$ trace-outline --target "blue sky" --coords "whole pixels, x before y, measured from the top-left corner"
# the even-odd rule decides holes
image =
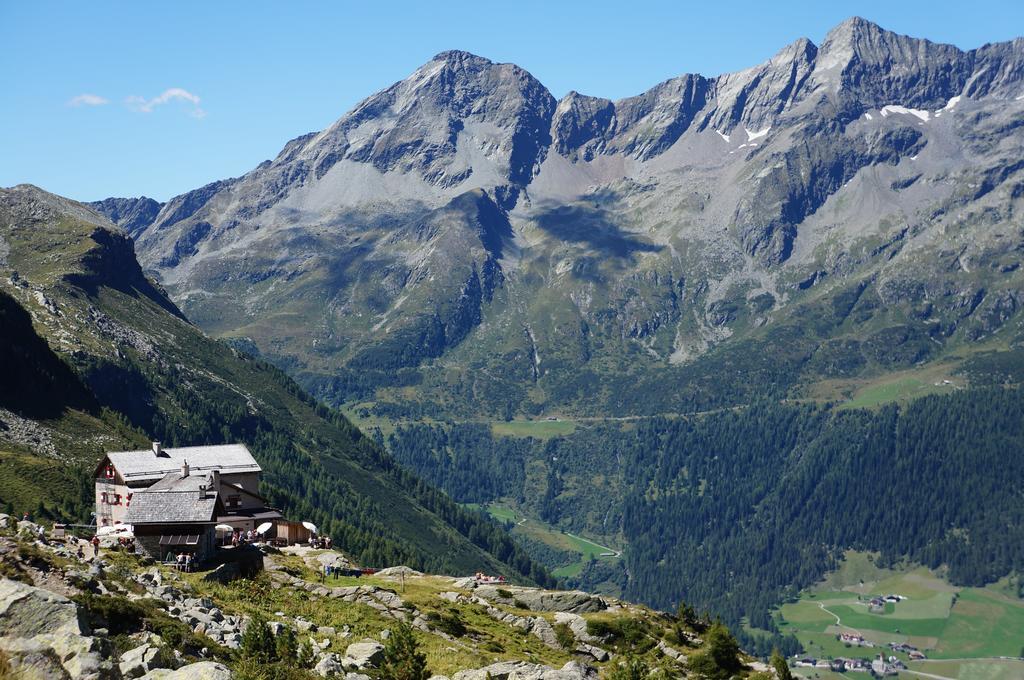
[[[851,15],[860,15],[891,30],[970,48],[1024,34],[1024,1],[961,2],[892,0],[881,2],[684,2],[558,2],[385,2],[67,2],[0,0],[0,187],[26,182],[81,200],[146,194],[161,200],[218,179],[241,174],[278,152],[288,139],[327,126],[364,97],[399,80],[440,51],[456,48],[526,67],[558,97],[570,90],[614,98],[636,94],[665,79],[688,71],[712,75],[755,65],[800,36],[819,43],[830,27]]]

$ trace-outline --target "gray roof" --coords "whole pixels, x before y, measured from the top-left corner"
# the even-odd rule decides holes
[[[202,472],[190,472],[189,476],[185,477],[181,477],[181,470],[167,474],[158,481],[146,489],[147,492],[152,491],[193,491],[197,493],[201,487],[212,488],[212,483],[211,474]]]
[[[131,451],[111,452],[106,455],[110,461],[126,482],[157,480],[172,472],[180,472],[183,462],[187,460],[192,472],[203,472],[217,469],[223,474],[250,472],[261,472],[260,467],[244,444],[232,444],[228,445],[202,446],[161,449],[161,456],[156,456],[151,449]]]
[[[186,490],[174,491],[164,490],[160,491],[140,491],[133,494],[125,519],[125,524],[210,523],[214,522],[218,511],[222,511],[217,495],[212,493],[205,498],[200,498],[197,490]]]

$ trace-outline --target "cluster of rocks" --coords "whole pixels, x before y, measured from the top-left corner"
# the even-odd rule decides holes
[[[364,639],[349,645],[343,657],[335,653],[328,653],[323,655],[314,668],[315,672],[324,677],[343,675],[346,680],[369,680],[367,676],[358,672],[366,669],[377,668],[384,657],[384,646],[375,640],[369,639]]]
[[[595,680],[598,676],[597,671],[593,668],[575,661],[567,662],[561,669],[555,669],[545,665],[522,662],[499,662],[483,668],[458,672],[449,679],[445,676],[433,676],[432,680]]]
[[[7,658],[15,677],[73,680],[218,680],[230,680],[231,672],[226,666],[212,661],[183,665],[178,654],[162,653],[158,636],[149,636],[148,641],[114,659],[109,653],[111,644],[104,629],[91,630],[78,606],[65,596],[31,585],[8,579],[0,579],[0,648]]]
[[[8,580],[0,580],[0,648],[6,652],[14,671],[40,677],[83,680],[229,680],[232,672],[221,664],[207,661],[186,665],[179,652],[170,652],[156,634],[135,635],[138,645],[117,657],[110,656],[111,645],[103,628],[92,632],[75,603],[56,592]],[[533,588],[479,585],[472,579],[451,579],[453,590],[438,594],[440,599],[457,604],[476,605],[494,620],[531,634],[552,649],[565,650],[565,635],[556,634],[556,627],[564,625],[573,634],[574,644],[569,651],[601,663],[612,658],[601,638],[590,633],[582,613],[616,609],[622,604],[579,591],[549,591]],[[223,612],[210,599],[196,596],[192,586],[174,574],[167,576],[156,567],[128,575],[144,592],[134,592],[106,574],[110,566],[101,558],[90,558],[88,563],[62,571],[68,591],[112,592],[130,599],[156,598],[164,602],[167,613],[216,643],[234,649],[239,649],[248,618]],[[379,667],[385,653],[381,641],[366,638],[349,643],[343,655],[330,650],[332,642],[352,636],[350,627],[320,626],[304,617],[288,618],[282,611],[268,624],[275,637],[287,627],[309,637],[316,659],[314,670],[320,676],[351,680],[369,680],[367,673]],[[274,588],[288,587],[308,591],[312,598],[331,598],[362,604],[393,620],[410,622],[415,628],[455,641],[447,632],[433,629],[425,616],[393,590],[371,584],[331,587],[291,575],[267,556],[261,556]],[[434,676],[433,680],[593,680],[598,671],[578,659],[558,668],[527,662],[500,662],[480,669],[460,671],[451,677]],[[308,558],[318,565],[348,566],[348,561],[338,553],[327,553]],[[404,566],[378,572],[390,578],[416,578],[424,575]],[[228,581],[240,575],[229,565],[209,573],[205,580]],[[55,543],[42,547],[65,558],[75,558],[72,546]],[[502,607],[554,613],[554,624],[540,614],[523,616]],[[685,664],[684,654],[659,643],[662,653]],[[379,638],[386,641],[390,631],[383,630]],[[26,533],[37,527],[25,522]]]
[[[167,605],[167,613],[186,624],[197,634],[204,634],[218,644],[234,649],[239,648],[244,627],[245,621],[241,616],[225,614],[208,598],[197,598],[190,595],[191,587],[186,584],[178,586],[164,582],[161,572],[155,568],[135,576],[135,580],[146,590],[147,596],[163,600]],[[141,596],[129,595],[136,598]]]
[[[475,588],[476,595],[488,600],[511,606],[522,606],[535,611],[560,612],[568,612],[577,614],[599,612],[608,608],[608,603],[601,597],[581,591],[554,591],[523,587],[482,585]]]
[[[365,585],[338,587],[329,587],[293,576],[283,571],[275,571],[271,573],[272,582],[279,588],[286,585],[305,590],[315,596],[340,599],[346,601],[365,605],[392,619],[410,622],[413,627],[427,632],[431,630],[427,621],[414,606],[407,603],[393,590],[373,585]]]
[[[481,594],[485,593],[496,599],[520,606],[527,606],[526,600],[545,607],[544,611],[555,611],[555,625],[566,624],[576,640],[574,652],[592,657],[596,661],[604,662],[611,658],[610,652],[596,645],[602,640],[588,633],[585,619],[573,610],[598,611],[608,606],[602,599],[577,591],[543,591],[534,589],[518,588],[514,592],[490,587],[480,587],[472,594],[468,595],[453,591],[441,592],[438,597],[450,602],[480,605],[492,619],[520,629],[534,636],[553,649],[564,649],[559,641],[554,628],[546,619],[540,616],[526,617],[496,607]]]

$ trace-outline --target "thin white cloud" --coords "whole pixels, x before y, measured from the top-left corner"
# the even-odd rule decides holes
[[[90,106],[98,106],[105,105],[109,103],[107,99],[101,96],[89,93],[83,93],[72,98],[67,102],[67,106],[73,107]]]
[[[150,113],[157,107],[177,100],[191,103],[193,107],[190,112],[193,117],[201,118],[206,114],[200,106],[200,97],[182,88],[169,88],[156,97],[149,99],[135,95],[125,98],[125,104],[131,109],[138,112]]]

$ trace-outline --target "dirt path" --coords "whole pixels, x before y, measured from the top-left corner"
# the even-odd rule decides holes
[[[841,618],[836,614],[827,608],[822,602],[817,602],[818,606],[825,612],[834,617],[836,622],[836,626],[852,631],[858,634],[863,636],[863,634],[857,629],[844,624],[841,622]]]
[[[576,539],[597,547],[606,552],[613,553],[616,558],[621,557],[621,552],[600,544],[580,536],[578,536],[569,532],[564,532],[569,536]]]

